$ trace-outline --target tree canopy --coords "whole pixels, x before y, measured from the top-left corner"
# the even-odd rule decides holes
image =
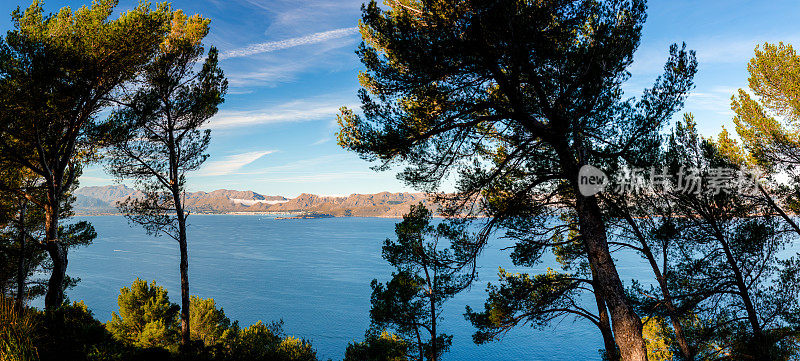
[[[116,124],[103,116],[102,111],[113,104],[122,86],[134,78],[152,58],[166,35],[169,11],[163,4],[154,9],[147,3],[142,3],[114,19],[110,18],[117,4],[116,0],[100,0],[74,11],[65,6],[57,14],[45,14],[41,1],[35,0],[27,9],[14,11],[12,15],[13,27],[0,42],[0,90],[3,100],[0,104],[0,150],[4,159],[28,169],[41,178],[40,193],[21,189],[31,201],[44,210],[46,247],[53,265],[45,302],[50,309],[63,303],[63,286],[67,264],[67,250],[58,237],[60,209],[70,193],[77,185],[77,180],[85,163],[96,159],[98,148],[112,143],[118,134]]]
[[[627,69],[632,62],[646,16],[644,1],[468,1],[458,2],[427,0],[389,2],[384,10],[373,1],[364,6],[360,29],[364,41],[357,52],[366,68],[360,75],[362,114],[343,107],[339,119],[338,144],[378,163],[379,170],[398,163],[408,165],[399,177],[419,189],[434,190],[448,177],[455,177],[457,195],[442,198],[450,215],[479,214],[491,216],[486,228],[526,223],[529,230],[544,228],[531,222],[553,205],[573,208],[598,295],[611,316],[615,339],[624,358],[637,361],[646,358],[641,323],[628,302],[608,248],[602,212],[595,196],[582,196],[577,188],[579,168],[588,164],[608,171],[622,164],[641,165],[651,161],[660,140],[659,131],[682,105],[693,84],[696,63],[693,52],[673,44],[662,75],[637,99],[623,99],[622,85],[630,76]]]

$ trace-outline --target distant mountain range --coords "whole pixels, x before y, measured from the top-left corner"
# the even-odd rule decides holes
[[[208,192],[190,192],[186,194],[186,208],[193,213],[209,213],[214,214],[240,212],[268,212],[292,214],[301,213],[313,213],[326,214],[339,217],[349,216],[362,217],[399,217],[408,212],[411,205],[422,202],[429,203],[424,193],[395,193],[385,192],[374,194],[352,194],[348,196],[335,197],[304,194],[292,199],[281,196],[262,195],[252,191],[222,190]],[[114,214],[119,213],[115,204],[128,198],[141,196],[140,192],[124,185],[81,187],[75,192],[76,200],[73,206],[76,214],[83,215]]]

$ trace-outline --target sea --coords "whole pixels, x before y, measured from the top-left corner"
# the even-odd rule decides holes
[[[370,280],[387,281],[393,269],[381,258],[381,247],[385,239],[394,236],[394,226],[400,220],[387,218],[365,218],[277,219],[271,215],[190,215],[188,231],[190,293],[205,298],[213,298],[231,320],[238,320],[242,327],[260,321],[268,322],[282,320],[286,334],[311,341],[321,360],[342,360],[348,343],[362,340],[369,326]],[[514,267],[509,257],[511,241],[499,236],[493,238],[479,258],[479,280],[470,288],[446,302],[438,329],[453,336],[452,347],[442,360],[480,360],[503,361],[534,360],[598,360],[602,340],[596,327],[587,320],[567,317],[544,327],[521,325],[509,331],[497,342],[477,345],[471,340],[475,329],[464,317],[466,305],[478,310],[483,309],[487,284],[497,280],[498,266],[512,272],[538,273],[555,266],[552,258],[533,268]],[[178,243],[170,238],[148,236],[140,226],[132,225],[122,216],[89,216],[75,218],[91,221],[99,235],[92,245],[69,251],[68,275],[81,278],[79,284],[66,293],[71,301],[83,300],[98,319],[105,322],[117,308],[119,289],[130,285],[135,278],[154,281],[167,288],[172,302],[179,303]],[[634,255],[617,265],[623,280],[641,279],[649,274],[647,265]]]

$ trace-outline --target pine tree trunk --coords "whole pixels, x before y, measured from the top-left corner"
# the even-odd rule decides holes
[[[45,307],[48,309],[53,309],[61,306],[64,301],[64,283],[66,275],[67,261],[67,250],[63,245],[58,238],[58,218],[59,210],[53,196],[50,205],[45,211],[45,221],[46,249],[52,261],[52,266],[51,275],[48,281],[48,287],[45,299]]]
[[[629,303],[608,247],[605,225],[595,196],[585,197],[576,191],[576,204],[581,238],[586,249],[592,273],[597,275],[597,287],[595,291],[600,293],[608,308],[616,343],[619,348],[622,361],[647,361],[646,347],[642,334],[642,322]]]
[[[604,301],[598,292],[596,290],[594,293],[598,311],[599,324],[598,325],[604,342],[604,346],[606,353],[606,357],[608,361],[619,361],[619,351],[615,341],[608,314],[607,308]]]
[[[651,267],[658,283],[662,295],[665,308],[672,324],[675,334],[675,339],[678,344],[679,348],[684,360],[689,361],[694,361],[694,352],[687,340],[684,333],[683,327],[680,321],[680,317],[674,303],[665,277],[660,268],[644,235],[636,222],[626,210],[620,210],[632,228],[635,235],[639,240],[641,250]],[[666,245],[663,248],[663,255],[664,269],[666,272],[667,266],[667,250]]]
[[[720,243],[721,245],[727,261],[734,275],[734,281],[746,312],[748,321],[751,325],[753,334],[757,341],[763,340],[763,331],[759,321],[757,312],[751,298],[741,270],[737,262],[725,237],[719,228],[715,226],[715,235]]]
[[[661,291],[665,306],[669,317],[674,329],[676,342],[677,342],[682,355],[685,360],[690,361],[694,360],[694,353],[687,340],[684,333],[683,327],[680,321],[680,315],[679,315],[668,287],[666,279],[659,269],[654,257],[652,253],[645,243],[643,243],[645,254],[652,267]]]
[[[181,300],[181,339],[182,345],[187,346],[190,344],[190,298],[189,291],[188,268],[188,252],[186,230],[186,219],[181,208],[178,215],[179,230],[180,264]]]

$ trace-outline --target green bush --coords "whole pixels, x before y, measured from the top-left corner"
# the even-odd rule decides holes
[[[35,341],[41,361],[84,360],[136,360],[135,355],[138,350],[114,339],[102,323],[94,318],[92,313],[83,302],[75,302],[71,304],[65,304],[54,310],[39,311],[34,314],[36,319]]]
[[[4,298],[0,295],[0,360],[5,361],[32,361],[39,360],[38,353],[32,337],[35,333],[35,320],[31,311],[27,310],[18,313],[13,304],[12,300]]]
[[[179,323],[178,318],[179,306],[170,302],[165,288],[156,285],[155,280],[149,284],[145,281],[138,278],[132,283],[130,288],[126,287],[122,288],[118,297],[119,313],[112,313],[112,318],[106,325],[109,332],[118,340],[143,348],[169,348],[176,347],[179,333]]]
[[[213,347],[222,344],[230,333],[231,321],[226,317],[222,308],[217,308],[213,298],[203,299],[197,296],[190,296],[190,327],[192,339],[200,341],[207,347]]]
[[[187,348],[179,348],[179,333],[178,306],[170,303],[166,289],[156,285],[155,280],[149,283],[137,278],[130,287],[121,288],[118,299],[119,311],[112,314],[112,320],[106,324],[106,328],[115,341],[128,347],[114,352],[108,347],[104,349],[104,354],[94,359],[115,360],[127,360],[140,359],[144,360],[169,359],[200,361],[204,360],[217,361],[257,361],[261,360],[278,361],[316,361],[316,353],[310,343],[300,339],[286,336],[280,322],[266,325],[260,322],[243,329],[239,327],[238,322],[232,322],[211,298],[205,299],[195,296],[190,296],[190,327],[192,339],[197,342]]]
[[[354,342],[349,344],[346,349],[344,361],[405,361],[409,360],[409,344],[399,336],[384,331],[379,335],[372,333],[367,333],[364,342]]]
[[[244,329],[233,331],[233,337],[228,349],[227,360],[234,361],[243,361],[247,360],[258,361],[317,361],[316,353],[309,342],[292,337],[286,337],[282,327],[282,322],[274,322],[266,325],[260,321]]]
[[[66,304],[54,310],[40,311],[28,309],[20,315],[15,310],[12,302],[0,299],[0,361],[48,361],[77,360],[104,361],[171,361],[176,360],[207,361],[316,361],[316,352],[308,341],[285,335],[281,322],[266,324],[259,322],[241,330],[237,322],[232,323],[213,300],[192,296],[190,325],[193,339],[198,343],[188,348],[179,348],[178,306],[170,303],[166,288],[136,278],[131,286],[122,288],[118,299],[119,311],[112,313],[112,320],[105,324],[96,320],[83,302]]]

